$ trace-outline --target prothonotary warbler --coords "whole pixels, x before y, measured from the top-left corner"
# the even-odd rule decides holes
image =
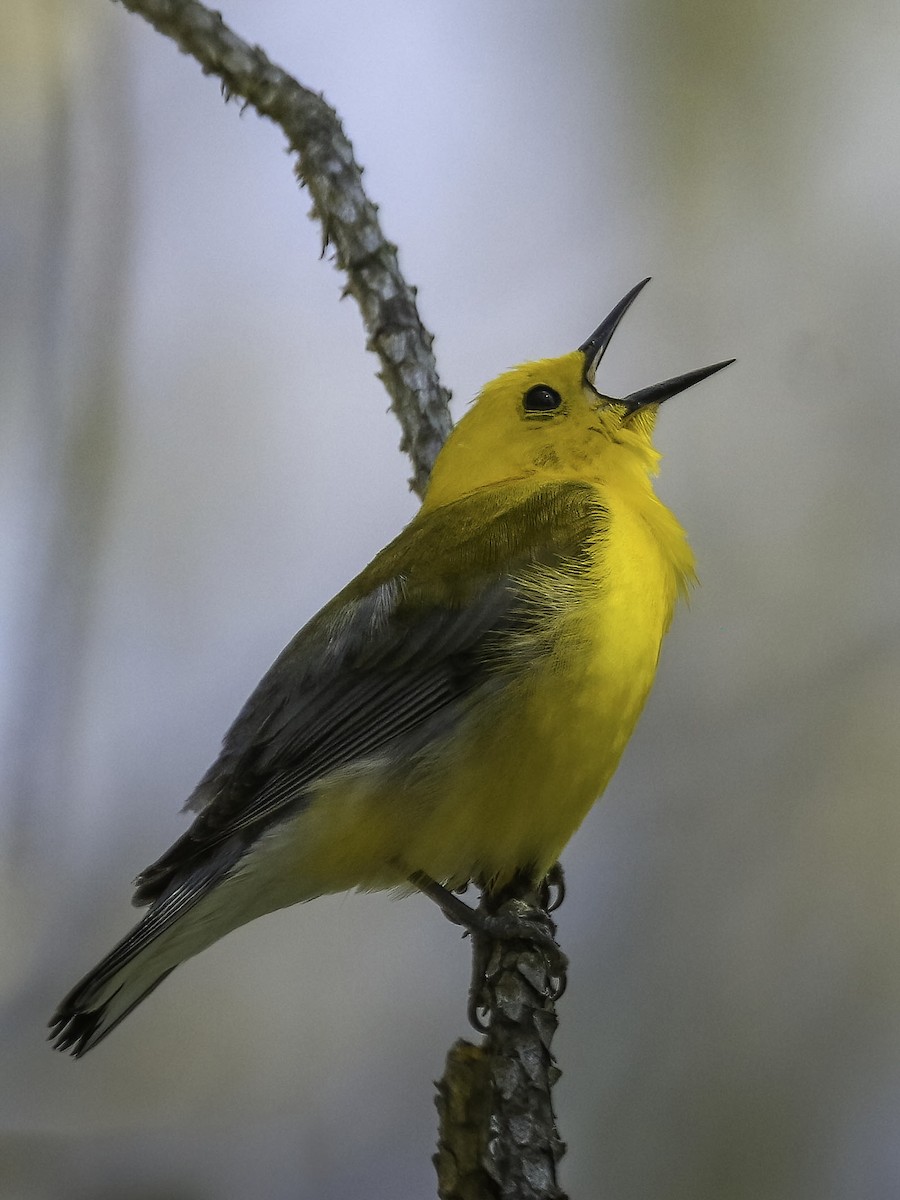
[[[50,1023],[56,1046],[80,1056],[97,1044],[176,967],[238,926],[272,910],[345,889],[457,889],[470,880],[491,891],[521,877],[543,878],[607,784],[645,703],[677,598],[694,579],[694,561],[682,527],[651,489],[659,458],[650,439],[660,403],[729,364],[722,362],[614,400],[597,389],[594,375],[608,343],[643,283],[630,292],[577,351],[518,366],[487,385],[439,452],[421,509],[402,533],[296,635],[258,685],[224,738],[222,751],[187,802],[198,814],[182,837],[136,879],[135,904],[149,906],[145,916],[65,998]]]

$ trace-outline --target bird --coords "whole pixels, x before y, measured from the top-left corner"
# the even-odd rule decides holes
[[[611,778],[648,696],[677,601],[695,581],[694,560],[684,529],[652,489],[660,458],[651,438],[660,404],[732,363],[732,358],[614,399],[598,389],[596,371],[621,320],[647,281],[630,290],[577,351],[516,366],[486,385],[453,429],[435,461],[421,508],[400,535],[296,634],[262,679],[224,737],[220,753],[184,806],[196,814],[186,832],[135,879],[134,905],[148,907],[144,916],[66,996],[49,1022],[54,1046],[79,1058],[99,1043],[180,964],[239,926],[273,910],[345,890],[425,891],[455,916],[464,905],[453,893],[471,882],[496,895],[514,879],[542,880]]]

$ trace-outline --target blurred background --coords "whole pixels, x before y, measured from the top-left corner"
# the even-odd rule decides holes
[[[458,415],[484,381],[516,361],[571,350],[641,276],[654,275],[603,364],[606,390],[630,390],[734,354],[738,365],[666,407],[657,428],[665,459],[659,489],[691,533],[703,585],[670,634],[653,699],[613,783],[565,854],[569,891],[559,929],[572,963],[556,1049],[564,1075],[556,1093],[569,1193],[629,1200],[880,1200],[900,1192],[900,636],[898,522],[900,231],[900,9],[881,0],[724,6],[711,0],[452,3],[228,0],[225,20],[338,108],[420,304]],[[217,83],[136,17],[101,0],[4,0],[0,54],[0,1190],[3,1200],[390,1199],[434,1195],[432,1086],[451,1042],[465,1031],[468,946],[426,900],[346,895],[274,915],[235,934],[183,968],[100,1048],[78,1064],[48,1049],[43,1025],[59,998],[131,922],[130,879],[185,828],[179,809],[249,691],[287,639],[413,515],[416,502],[358,314],[325,256],[277,129],[222,101]]]

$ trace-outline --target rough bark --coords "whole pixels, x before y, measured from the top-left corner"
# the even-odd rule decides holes
[[[323,248],[333,244],[337,266],[347,274],[346,290],[360,305],[371,349],[380,356],[382,378],[403,431],[402,446],[413,463],[412,487],[421,495],[436,456],[450,429],[447,391],[440,386],[431,347],[432,337],[418,317],[414,290],[400,273],[396,249],[382,234],[375,207],[362,188],[362,173],[336,113],[319,94],[309,90],[230,30],[219,15],[193,0],[116,0],[142,17],[198,61],[204,73],[220,78],[226,98],[238,97],[281,127],[296,157],[295,172],[313,198],[312,215],[322,224]],[[485,1009],[487,1030],[480,1047],[461,1040],[451,1049],[437,1099],[441,1125],[436,1163],[442,1200],[565,1200],[557,1182],[557,1167],[565,1148],[556,1131],[550,1090],[560,1074],[549,1049],[557,1026],[553,980],[544,954],[529,941],[506,940],[493,946],[486,969]],[[542,889],[507,897],[505,904],[528,907],[532,917],[556,934]]]

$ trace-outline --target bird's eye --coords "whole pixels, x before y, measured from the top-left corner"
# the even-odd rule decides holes
[[[523,405],[525,412],[546,412],[554,410],[561,405],[562,399],[557,391],[546,385],[535,385],[524,394]]]

